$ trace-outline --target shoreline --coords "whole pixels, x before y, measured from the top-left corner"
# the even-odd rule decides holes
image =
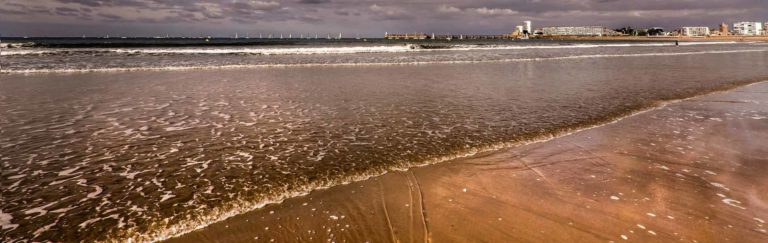
[[[435,160],[436,162],[427,161],[407,168],[395,168],[379,174],[366,176],[330,186],[322,186],[306,191],[291,193],[287,196],[254,204],[258,206],[248,209],[240,210],[236,213],[229,212],[222,217],[213,217],[218,219],[192,227],[192,229],[177,231],[177,233],[161,233],[159,237],[144,238],[145,235],[135,240],[170,241],[181,239],[188,235],[201,231],[205,231],[212,226],[235,220],[243,215],[264,212],[267,208],[282,205],[289,201],[310,198],[315,194],[324,194],[335,190],[339,187],[347,187],[353,184],[370,183],[394,173],[405,173],[417,169],[425,169],[435,166],[439,166],[463,160],[471,160],[477,157],[483,157],[503,151],[538,144],[546,143],[592,130],[619,123],[624,120],[636,117],[643,114],[663,109],[669,105],[676,104],[700,97],[732,92],[736,89],[745,88],[768,83],[765,79],[744,84],[730,86],[715,90],[705,91],[687,98],[660,101],[651,107],[646,108],[631,112],[625,115],[609,118],[596,124],[562,130],[554,134],[542,135],[536,138],[517,142],[510,142],[500,145],[474,149],[470,152]],[[179,226],[173,226],[172,230],[180,230]],[[188,222],[181,225],[190,225]]]
[[[345,204],[346,202],[340,201],[340,198],[354,197],[356,196],[351,194],[368,194],[372,197],[379,193],[375,188],[377,183],[383,185],[402,183],[402,180],[396,178],[404,176],[410,178],[407,187],[414,195],[410,196],[422,195],[417,197],[421,199],[421,203],[424,203],[423,193],[429,194],[430,189],[422,190],[425,186],[416,184],[429,184],[435,180],[425,179],[416,180],[416,173],[423,177],[422,173],[432,177],[452,177],[441,181],[448,184],[457,176],[445,176],[442,172],[455,174],[472,173],[482,173],[478,171],[466,172],[462,172],[463,170],[447,170],[445,168],[475,166],[471,164],[482,164],[486,166],[493,166],[497,163],[488,163],[481,161],[495,157],[502,156],[511,150],[515,151],[524,150],[530,147],[538,147],[545,146],[552,143],[560,143],[560,140],[570,140],[574,137],[583,137],[587,134],[599,132],[601,130],[610,130],[605,127],[622,127],[626,120],[641,120],[645,117],[651,116],[656,113],[663,113],[668,107],[673,105],[677,106],[688,105],[693,102],[690,100],[700,100],[709,97],[727,96],[740,93],[736,90],[762,89],[766,89],[767,82],[763,81],[739,87],[726,91],[717,91],[707,94],[671,102],[665,102],[664,105],[641,112],[610,122],[590,128],[586,128],[579,131],[575,131],[555,138],[542,141],[527,143],[486,153],[482,153],[470,158],[462,158],[444,163],[435,164],[427,166],[415,167],[407,170],[390,172],[383,175],[366,180],[332,187],[327,189],[313,191],[307,195],[300,197],[290,198],[278,204],[270,204],[261,209],[256,210],[221,221],[212,224],[200,230],[194,231],[190,233],[181,235],[178,237],[168,239],[168,242],[182,242],[190,240],[208,240],[219,241],[222,239],[216,238],[211,238],[211,236],[222,237],[227,237],[225,241],[243,241],[246,234],[250,237],[249,233],[270,235],[269,230],[263,232],[259,229],[254,227],[255,221],[259,221],[259,218],[264,219],[277,216],[277,220],[282,222],[276,226],[285,225],[282,221],[291,220],[293,216],[301,217],[306,216],[307,212],[305,207],[308,203],[317,202],[318,198],[321,200],[328,200],[324,207],[330,212],[333,208],[340,210],[345,208],[335,208],[336,203]],[[342,216],[331,214],[329,218],[313,217],[316,220],[298,220],[292,223],[292,227],[297,227],[306,221],[311,221],[317,226],[321,225],[332,227],[332,225],[326,225],[328,218],[332,223],[344,218],[344,214],[340,213]],[[737,208],[745,206],[746,201],[739,201],[736,199],[725,198],[722,203],[729,207]],[[360,202],[355,204],[353,199],[352,202],[355,206],[364,207],[359,209],[351,209],[350,214],[358,213],[367,215],[367,208],[373,206]],[[363,231],[382,227],[381,223],[367,222],[368,225],[363,224],[358,230]],[[391,233],[393,223],[392,215],[387,215],[386,220]],[[442,215],[441,210],[435,211],[432,209],[426,210],[422,204],[422,213],[429,212],[430,215],[436,212]],[[422,219],[425,226],[432,223],[425,214]],[[524,165],[521,170],[528,171],[536,171],[529,165]],[[389,200],[393,197],[402,197],[402,195],[396,196],[385,196],[382,191],[382,200]],[[361,238],[354,238],[356,234],[352,234],[342,239],[361,240]],[[613,198],[624,197],[613,195],[609,197],[607,196],[609,202],[618,200]],[[540,172],[536,172],[537,176],[544,178],[550,178],[550,176],[545,176]],[[467,193],[467,188],[462,189],[456,189],[458,193]],[[438,235],[427,233],[423,237],[430,238]],[[384,203],[384,213],[391,214],[387,212],[386,205],[389,203]],[[404,191],[402,184],[400,189],[393,189],[399,192]],[[415,184],[419,189],[418,192],[413,190]],[[660,234],[658,228],[652,235]],[[302,240],[314,240],[311,238],[302,238]],[[344,228],[350,227],[345,225],[340,232],[344,232]],[[609,239],[604,237],[597,238],[603,240]],[[713,184],[717,188],[722,184]],[[617,234],[615,240],[621,240]],[[527,191],[524,186],[520,190]],[[262,223],[270,224],[270,220]],[[276,234],[284,237],[291,235],[286,235]],[[493,173],[502,173],[504,172],[493,171]],[[332,234],[329,239],[335,239]],[[429,205],[428,209],[436,206]],[[536,163],[536,161],[529,161],[529,163]],[[665,167],[673,165],[659,165]],[[284,214],[290,218],[283,218]],[[436,170],[443,171],[437,174]],[[729,189],[726,191],[735,193]],[[529,193],[537,193],[530,190]],[[762,215],[763,219],[768,215]],[[236,229],[228,229],[232,226]],[[550,179],[543,179],[546,181],[552,180]],[[537,220],[535,217],[530,220]],[[508,159],[503,159],[499,161],[504,161]],[[606,165],[601,165],[600,169]],[[500,216],[499,221],[503,221]],[[652,227],[646,225],[642,227]],[[395,238],[394,233],[391,237]],[[469,180],[467,183],[473,183]],[[341,233],[338,235],[347,235]],[[285,238],[286,241],[291,238]],[[274,213],[279,210],[278,214]],[[563,157],[561,154],[557,156]],[[313,205],[318,207],[321,205]],[[397,217],[394,221],[398,221]],[[470,220],[473,217],[469,216]],[[589,167],[595,166],[593,164]],[[765,212],[768,213],[767,208]]]

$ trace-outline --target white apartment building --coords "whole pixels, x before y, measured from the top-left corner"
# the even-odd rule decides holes
[[[708,36],[710,35],[710,31],[709,27],[682,27],[681,30],[681,34],[685,36]]]
[[[524,21],[524,31],[526,31],[530,34],[533,34],[532,23],[531,21]]]
[[[736,35],[748,35],[746,36],[762,35],[764,30],[764,28],[763,23],[757,22],[738,22],[733,24],[733,33]]]

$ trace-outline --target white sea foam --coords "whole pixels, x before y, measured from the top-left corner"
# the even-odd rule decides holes
[[[283,64],[246,64],[224,65],[194,66],[143,67],[104,68],[44,69],[6,70],[0,70],[0,73],[21,74],[50,73],[69,73],[92,72],[115,72],[138,71],[180,71],[193,70],[216,69],[238,69],[271,68],[306,67],[334,67],[357,66],[392,66],[415,65],[446,64],[498,63],[513,62],[521,62],[544,61],[561,60],[603,58],[642,57],[677,56],[715,54],[749,53],[768,52],[768,49],[752,49],[750,50],[701,51],[697,52],[674,52],[652,53],[626,54],[608,54],[580,55],[556,57],[503,59],[493,60],[474,60],[452,61],[425,61],[403,62],[379,62],[357,63],[317,63]]]
[[[413,49],[405,45],[398,46],[369,46],[347,47],[322,47],[300,48],[130,48],[108,49],[81,48],[79,49],[46,49],[48,50],[33,49],[4,50],[0,55],[5,56],[46,55],[81,53],[88,53],[97,52],[123,54],[185,54],[189,55],[194,54],[237,54],[260,55],[300,55],[323,54],[346,54],[369,53],[386,53],[416,51],[423,51],[426,49]]]
[[[18,227],[19,225],[17,224],[13,224],[12,222],[13,218],[10,214],[4,213],[0,208],[0,229],[6,230],[7,229],[14,229]]]
[[[23,180],[18,180],[12,184],[6,189],[11,190],[12,190],[16,188]]]
[[[286,55],[329,54],[344,54],[367,53],[377,53],[400,52],[412,51],[416,50],[402,44],[402,46],[389,46],[333,47],[290,48],[219,48],[213,49],[191,48],[155,48],[133,49],[118,49],[113,51],[118,53],[167,54],[246,54],[269,55]]]
[[[103,192],[103,189],[99,186],[93,186],[95,190],[95,191],[88,194],[87,195],[86,197],[89,198],[94,198]]]
[[[0,43],[0,49],[11,48],[17,48],[21,47],[25,45],[24,43]]]
[[[18,50],[4,50],[0,52],[0,56],[14,56],[33,55],[54,54],[60,53],[63,51],[55,50],[49,50],[29,49],[22,49]]]
[[[41,206],[24,211],[25,214],[38,214],[34,217],[41,216],[47,214],[48,211],[46,210],[45,209],[59,202],[51,202],[51,203]]]
[[[175,197],[177,195],[172,194],[170,191],[166,191],[166,192],[162,197],[160,200],[160,202],[162,202],[171,198]]]
[[[741,209],[746,209],[745,207],[741,206],[741,202],[733,199],[727,198],[723,199],[722,198],[722,202],[728,205]]]
[[[76,168],[73,168],[65,170],[58,172],[58,175],[61,176],[67,176],[73,174],[71,173],[75,171],[80,168],[78,167],[74,167]]]
[[[710,184],[716,187],[723,189],[727,191],[728,191],[732,190],[730,189],[724,185],[720,183],[712,182]]]
[[[91,224],[102,220],[111,218],[112,219],[118,219],[119,217],[119,215],[117,214],[113,214],[105,217],[100,217],[87,220],[78,225],[80,228],[84,228]]]

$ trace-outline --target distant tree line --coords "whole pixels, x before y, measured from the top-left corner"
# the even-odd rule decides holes
[[[664,34],[664,30],[662,28],[656,27],[651,28],[647,29],[634,29],[630,26],[626,26],[628,27],[624,27],[614,30],[625,35],[638,36],[653,36],[662,35]]]

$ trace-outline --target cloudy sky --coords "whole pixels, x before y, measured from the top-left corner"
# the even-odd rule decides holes
[[[79,36],[84,35],[140,36],[175,35],[179,36],[202,35],[228,36],[238,32],[241,36],[274,33],[334,33],[343,32],[347,35],[380,36],[385,32],[405,32],[491,34],[511,32],[522,20],[534,20],[534,27],[565,25],[601,25],[614,28],[629,25],[635,26],[675,28],[685,25],[706,26],[713,27],[724,21],[731,22],[744,20],[768,22],[768,0],[449,0],[445,1],[429,0],[229,0],[0,0],[0,36]]]

